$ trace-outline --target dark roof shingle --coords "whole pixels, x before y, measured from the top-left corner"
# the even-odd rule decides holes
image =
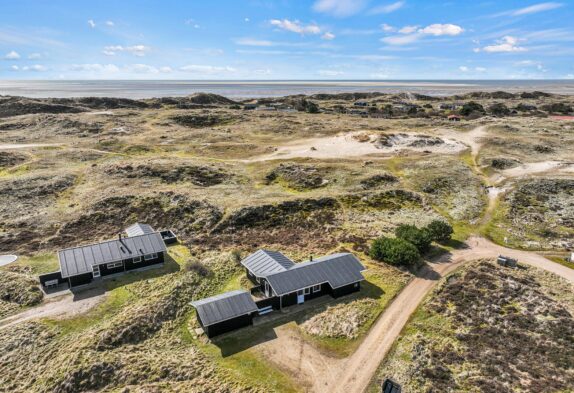
[[[63,278],[91,272],[93,271],[93,266],[132,258],[137,256],[141,256],[166,251],[165,244],[159,232],[131,237],[124,237],[120,240],[116,239],[94,244],[65,249],[58,252],[58,257]]]
[[[305,288],[324,283],[329,283],[332,288],[336,288],[364,280],[362,273],[360,273],[366,269],[353,254],[347,253],[340,253],[319,258],[315,260],[296,264],[288,270],[268,275],[266,278],[277,295],[282,295],[296,291]]]
[[[257,306],[248,292],[241,290],[235,290],[211,297],[191,302],[191,305],[196,308],[198,314],[203,326],[208,326],[243,315],[258,311]]]
[[[276,251],[262,250],[258,250],[258,251],[250,255],[241,261],[241,264],[255,275],[261,277],[278,272],[283,272],[293,267],[295,263],[281,253]]]

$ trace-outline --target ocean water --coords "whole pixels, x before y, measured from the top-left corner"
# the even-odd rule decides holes
[[[157,97],[184,96],[199,92],[214,93],[234,99],[241,99],[265,97],[275,97],[299,94],[362,92],[398,93],[407,92],[438,96],[461,94],[473,91],[494,91],[501,90],[509,92],[536,91],[568,95],[574,95],[574,80],[467,80],[389,81],[356,80],[350,81],[218,81],[150,80],[105,80],[47,81],[0,80],[0,95],[24,96],[38,98],[54,97],[63,98],[92,96],[99,97],[119,97],[136,99]]]

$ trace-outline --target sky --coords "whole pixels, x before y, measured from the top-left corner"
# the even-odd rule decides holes
[[[96,1],[38,0],[0,0],[0,79],[43,79],[48,80],[111,79],[258,80],[381,80],[414,79],[424,80],[469,79],[574,79],[574,0],[550,2],[519,1],[323,0],[218,0],[204,1],[100,0]]]

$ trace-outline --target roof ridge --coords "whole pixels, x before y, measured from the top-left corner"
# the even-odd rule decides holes
[[[60,252],[70,250],[87,247],[115,242],[119,242],[121,240],[117,238],[113,239],[105,240],[104,241],[86,244],[67,248],[65,248],[57,251]],[[152,233],[150,233],[144,234],[122,238],[123,239],[132,239],[149,236],[153,235],[157,235],[161,236],[160,232],[156,231]]]

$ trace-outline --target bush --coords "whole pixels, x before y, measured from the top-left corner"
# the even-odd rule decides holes
[[[208,267],[197,261],[190,260],[185,263],[185,270],[189,272],[194,272],[198,274],[199,276],[203,277],[207,277],[210,273],[210,271]]]
[[[433,239],[431,234],[426,228],[420,229],[413,225],[409,225],[403,224],[396,228],[395,233],[396,237],[407,241],[416,247],[420,253],[426,253],[430,248],[431,243]]]
[[[453,233],[453,229],[451,225],[443,221],[439,220],[433,220],[426,228],[431,235],[433,240],[439,242],[444,242],[450,240]]]
[[[369,251],[370,256],[374,259],[380,261],[384,261],[392,265],[413,266],[418,264],[420,260],[420,254],[415,246],[405,240],[397,238],[391,238],[381,237],[374,240]]]
[[[496,103],[492,105],[491,105],[488,109],[492,115],[496,116],[500,116],[500,117],[509,115],[510,111],[506,105],[502,103]]]
[[[482,105],[473,101],[464,104],[460,111],[460,114],[464,116],[468,116],[474,112],[478,112],[483,114],[486,112],[485,111]]]

